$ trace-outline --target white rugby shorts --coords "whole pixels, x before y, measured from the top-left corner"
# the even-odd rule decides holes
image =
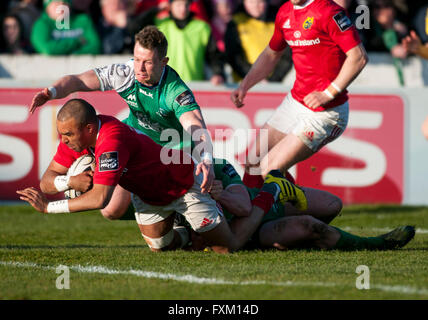
[[[315,112],[306,107],[293,98],[290,92],[285,98],[281,104],[267,122],[268,125],[283,133],[288,134],[292,133],[301,139],[305,145],[315,152],[322,148],[323,146],[339,137],[347,127],[349,115],[349,106],[348,102],[333,108],[328,109],[324,111]]]
[[[156,206],[145,203],[136,194],[131,194],[132,203],[136,211],[135,215],[137,223],[143,225],[150,225],[164,220],[175,211],[179,214],[184,215],[186,219],[190,224],[193,230],[197,232],[206,232],[216,227],[221,221],[222,214],[215,202],[208,193],[202,195],[200,186],[203,179],[203,175],[201,172],[197,177],[195,174],[195,184],[190,188],[186,194],[167,205],[163,206]]]

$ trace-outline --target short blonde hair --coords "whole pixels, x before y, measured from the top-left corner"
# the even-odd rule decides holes
[[[150,25],[145,27],[135,35],[135,42],[142,46],[143,48],[151,50],[155,50],[156,48],[159,58],[161,59],[165,57],[167,53],[168,42],[164,34],[154,25]]]

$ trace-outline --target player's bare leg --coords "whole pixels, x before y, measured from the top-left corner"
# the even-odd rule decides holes
[[[265,223],[260,229],[259,236],[260,244],[265,247],[276,247],[280,249],[293,248],[311,245],[323,249],[332,248],[336,244],[340,237],[339,231],[316,219],[311,216],[306,215],[304,216],[300,216],[286,217]]]
[[[414,226],[401,226],[386,234],[374,237],[362,237],[354,235],[344,231],[339,228],[330,226],[315,218],[310,216],[295,216],[293,217],[287,217],[268,222],[263,225],[260,230],[259,235],[260,244],[265,247],[275,247],[282,250],[289,248],[307,247],[309,246],[324,249],[355,250],[385,250],[401,248],[414,238],[415,232]]]
[[[310,148],[306,146],[300,138],[290,133],[285,136],[269,150],[268,154],[261,160],[260,165],[261,173],[264,178],[270,170],[279,169],[284,172],[297,163],[302,161],[308,158],[314,154],[314,153]]]
[[[290,203],[286,203],[284,206],[284,212],[285,216],[299,216],[303,214],[312,216],[326,223],[329,223],[341,212],[343,204],[340,198],[326,191],[310,188],[304,187],[300,187],[304,192],[307,199],[308,208],[305,212],[300,211]]]
[[[129,206],[131,202],[131,193],[123,188],[121,186],[117,185],[114,190],[111,198],[107,206],[100,210],[103,217],[109,220],[113,220],[120,219],[124,214]]]
[[[262,171],[260,167],[260,163],[263,158],[267,158],[266,156],[271,149],[287,135],[282,132],[278,130],[265,123],[261,129],[258,133],[254,143],[250,149],[246,159],[245,168],[243,179],[244,184],[249,187],[255,187],[260,188],[266,175],[262,175]],[[285,174],[287,170],[282,170],[283,174]]]
[[[141,232],[143,237],[153,252],[175,250],[180,248],[184,245],[183,240],[179,233],[175,230],[173,228],[175,213],[173,213],[163,220],[150,225],[137,224]]]

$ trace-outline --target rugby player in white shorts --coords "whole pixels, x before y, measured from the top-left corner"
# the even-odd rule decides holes
[[[342,8],[330,0],[292,0],[287,2],[279,9],[276,19],[274,33],[269,44],[261,54],[239,86],[231,95],[232,102],[239,108],[243,106],[243,102],[248,90],[271,73],[286,47],[290,46],[292,50],[292,57],[296,72],[296,79],[290,94],[287,95],[272,117],[263,126],[254,149],[249,155],[257,155],[257,159],[247,158],[244,181],[248,186],[248,179],[255,172],[263,177],[272,169],[287,170],[295,164],[308,158],[328,143],[339,137],[347,126],[349,109],[346,89],[362,70],[368,61],[366,53],[355,28]],[[261,141],[265,141],[267,133],[267,154],[262,154]],[[253,166],[258,170],[250,170]]]

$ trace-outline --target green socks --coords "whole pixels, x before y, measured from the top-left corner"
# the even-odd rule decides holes
[[[378,237],[361,237],[353,235],[340,229],[336,227],[333,227],[339,232],[341,236],[336,244],[332,249],[348,250],[358,250],[365,249],[370,250],[383,249],[385,242],[384,238]]]

